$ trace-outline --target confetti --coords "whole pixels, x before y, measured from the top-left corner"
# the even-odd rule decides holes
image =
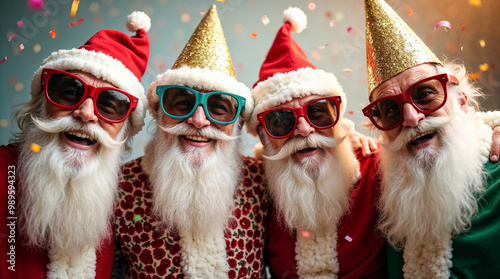
[[[447,32],[449,28],[450,30],[451,28],[451,24],[447,21],[439,21],[435,26],[435,30],[439,27],[444,27]]]
[[[80,0],[73,0],[73,4],[72,2],[70,17],[73,18],[74,18],[76,14]]]
[[[251,36],[252,38],[256,38],[257,37],[257,33],[251,32]]]
[[[466,25],[465,24],[461,24],[460,26],[461,30],[465,30],[466,29]]]
[[[44,5],[44,1],[42,0],[28,0],[28,7],[33,10],[38,10],[42,9]]]
[[[352,71],[353,70],[346,68],[342,70],[342,74],[348,77],[350,77],[352,72]]]
[[[219,2],[225,2],[225,0],[216,0]]]
[[[200,12],[201,17],[202,16],[205,16],[206,14],[206,12]]]
[[[0,59],[0,64],[3,64],[7,59],[7,57],[4,57],[1,61]]]
[[[328,45],[327,43],[326,45],[322,45],[317,48],[320,50],[324,50]]]
[[[189,22],[190,20],[190,15],[186,13],[183,13],[181,16],[181,21],[184,22]]]
[[[141,220],[141,216],[139,215],[135,215],[133,218],[134,221],[136,222]]]
[[[352,242],[353,239],[348,235],[344,238],[349,242]]]
[[[7,127],[8,125],[8,120],[7,119],[4,119],[0,120],[0,126],[3,127]]]
[[[469,74],[469,78],[474,81],[478,80],[481,75],[481,72],[476,72],[478,73],[471,73]]]
[[[482,4],[481,0],[470,0],[468,1],[469,5],[476,7],[481,7],[482,5]]]
[[[49,34],[53,37],[51,38],[56,38],[57,34],[55,30],[51,30],[50,32],[49,30]]]
[[[302,231],[301,233],[303,237],[310,237],[310,233],[306,231]]]
[[[311,10],[315,10],[316,6],[316,4],[314,3],[309,3],[308,5],[308,9]]]
[[[69,23],[68,22],[68,27],[74,27],[80,24],[84,21],[84,17],[81,17],[81,18],[73,22]]]
[[[311,56],[316,60],[320,60],[321,57],[319,53],[315,51],[311,51]]]
[[[347,33],[348,31],[349,33],[352,31],[352,27],[348,27],[347,29]]]
[[[268,17],[266,16],[268,15],[264,15],[261,19],[262,23],[265,25],[269,24],[270,21]]]
[[[18,47],[20,52],[21,51],[24,49],[24,45],[22,44],[21,43]]]
[[[339,21],[342,21],[343,20],[345,16],[343,12],[338,12],[335,14],[335,18]]]
[[[14,38],[18,36],[17,34],[12,34],[14,35],[11,35],[8,39],[9,42]]]
[[[479,42],[480,46],[484,48],[485,46],[485,41],[481,39]]]
[[[348,114],[353,115],[355,113],[352,111],[348,111]]]
[[[335,25],[335,20],[332,20],[332,22],[331,20],[329,24],[331,28],[332,27]]]
[[[33,51],[36,53],[40,51],[41,49],[41,45],[39,44],[35,44],[33,48]]]
[[[413,10],[411,9],[408,10],[408,15],[412,16],[411,15],[413,14]]]
[[[20,20],[18,21],[17,22],[17,26],[20,28],[24,26],[24,22]]]
[[[328,18],[332,18],[332,16],[333,16],[331,12],[327,11],[325,14],[326,17]]]
[[[480,71],[485,72],[483,71],[488,71],[489,67],[487,63],[486,63],[479,65],[479,67]]]
[[[41,148],[40,146],[34,143],[32,143],[31,146],[31,150],[34,152],[39,152]]]
[[[20,83],[17,83],[14,87],[14,89],[18,92],[22,90],[23,90],[24,86],[23,84],[19,82]]]

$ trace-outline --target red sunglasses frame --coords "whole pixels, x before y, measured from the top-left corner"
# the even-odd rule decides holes
[[[460,84],[458,80],[455,76],[451,75],[445,73],[432,76],[418,81],[411,85],[410,87],[400,94],[388,96],[378,99],[374,101],[362,109],[364,115],[369,118],[372,123],[380,130],[385,131],[391,130],[399,126],[403,121],[403,103],[409,103],[419,112],[424,114],[428,114],[434,112],[443,107],[447,100],[448,91],[447,84],[451,82],[457,85]],[[429,110],[423,110],[417,107],[417,105],[412,101],[411,96],[411,92],[414,87],[420,84],[433,79],[435,79],[441,82],[444,90],[444,97],[443,101],[440,105],[433,109]],[[385,128],[378,125],[371,114],[371,110],[373,106],[386,99],[392,99],[399,105],[400,113],[400,117],[399,121],[395,124]]]
[[[42,86],[45,92],[45,96],[48,101],[52,104],[63,109],[74,109],[80,106],[87,98],[91,98],[93,100],[94,108],[94,113],[101,119],[106,122],[113,123],[120,123],[126,120],[130,114],[137,106],[138,102],[138,98],[126,92],[116,88],[112,87],[95,87],[86,83],[82,78],[69,72],[61,70],[50,68],[43,68],[41,73],[42,81]],[[56,73],[66,75],[76,79],[83,84],[84,88],[84,92],[80,101],[78,101],[75,105],[67,106],[62,105],[55,102],[49,97],[48,92],[48,82],[51,76]],[[126,114],[122,119],[116,120],[109,119],[101,115],[97,107],[96,98],[103,90],[110,90],[119,92],[127,96],[130,100],[130,106]]]
[[[330,128],[336,125],[339,119],[340,109],[340,105],[342,101],[341,96],[329,96],[323,97],[313,99],[308,102],[303,106],[297,108],[293,108],[285,106],[276,107],[259,113],[257,114],[257,118],[263,127],[268,136],[275,139],[280,139],[288,137],[294,132],[297,126],[298,121],[299,117],[303,116],[309,124],[316,129],[325,129]],[[320,127],[313,124],[310,120],[307,115],[307,107],[311,104],[318,101],[325,99],[333,100],[335,105],[337,109],[337,116],[335,120],[331,125],[324,127]],[[280,109],[286,109],[291,111],[294,115],[294,125],[290,133],[283,136],[275,136],[270,134],[265,123],[265,117],[269,112]]]

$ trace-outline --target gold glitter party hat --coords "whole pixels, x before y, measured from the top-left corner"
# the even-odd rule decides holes
[[[213,4],[199,24],[174,64],[172,69],[177,69],[183,66],[187,66],[191,68],[207,68],[227,75],[232,77],[236,77],[229,51],[227,46],[226,41],[218,14],[215,6]]]
[[[442,65],[441,61],[437,57],[384,0],[365,0],[366,35],[368,83],[369,97],[377,86],[387,80],[412,67],[425,63],[436,63]]]

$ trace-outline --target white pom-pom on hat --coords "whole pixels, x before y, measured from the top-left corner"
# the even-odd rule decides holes
[[[289,22],[291,25],[291,31],[297,33],[301,33],[307,26],[307,17],[306,15],[300,8],[296,7],[290,7],[284,11],[283,14],[283,21],[284,23]]]
[[[129,15],[128,14],[126,26],[128,31],[133,32],[135,32],[141,29],[143,29],[147,32],[150,30],[151,26],[151,20],[149,16],[145,13],[141,11],[134,11],[134,12]]]

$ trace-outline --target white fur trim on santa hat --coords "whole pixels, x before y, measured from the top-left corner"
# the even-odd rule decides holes
[[[253,88],[252,93],[254,104],[254,109],[251,116],[246,125],[247,131],[252,135],[257,136],[256,128],[259,123],[257,119],[257,114],[286,102],[290,101],[294,98],[302,98],[310,95],[327,96],[342,96],[342,101],[339,114],[342,116],[346,105],[346,99],[344,91],[333,74],[318,69],[308,68],[302,68],[295,71],[284,73],[278,73],[264,81],[260,82]]]
[[[151,20],[149,16],[145,13],[141,11],[134,11],[134,12],[129,15],[128,14],[126,26],[128,31],[133,32],[135,32],[141,29],[143,29],[147,32],[150,30],[151,26]]]
[[[154,118],[157,112],[159,98],[156,92],[156,85],[177,85],[207,90],[210,91],[222,91],[238,95],[246,98],[245,111],[241,113],[244,119],[248,119],[249,118],[253,108],[253,100],[250,93],[250,89],[242,83],[237,81],[236,78],[227,75],[207,68],[191,68],[186,66],[176,69],[168,69],[165,73],[158,75],[156,80],[150,85],[147,94],[150,112]]]
[[[109,82],[118,88],[138,98],[139,99],[137,107],[131,114],[131,136],[139,132],[142,128],[144,124],[144,118],[147,105],[144,93],[144,88],[140,82],[136,77],[121,61],[101,52],[90,51],[83,49],[78,49],[74,48],[69,50],[61,50],[54,52],[47,58],[43,61],[41,66],[34,74],[31,85],[31,93],[33,97],[42,92],[41,83],[41,73],[43,68],[53,68],[66,71],[77,70],[89,73],[93,75],[97,78]]]
[[[291,31],[297,33],[301,33],[307,26],[307,17],[303,11],[300,8],[296,7],[289,7],[288,9],[284,10],[283,15],[283,21],[284,23],[289,22],[291,25]]]

